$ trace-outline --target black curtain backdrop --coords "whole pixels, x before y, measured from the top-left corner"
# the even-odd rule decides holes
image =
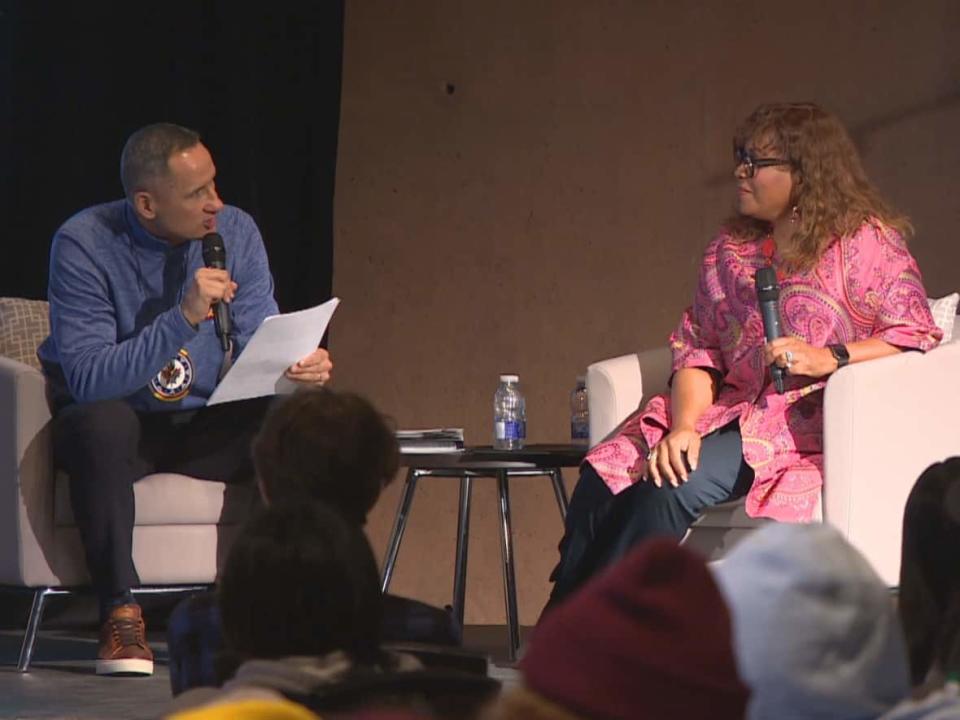
[[[218,167],[218,188],[224,201],[249,211],[261,227],[275,279],[279,304],[285,312],[326,301],[332,288],[332,217],[340,95],[344,0],[284,0],[267,4],[205,0],[160,3],[50,2],[42,0],[0,0],[0,174],[0,223],[5,259],[0,265],[0,295],[45,298],[50,241],[55,230],[68,217],[86,206],[121,197],[119,154],[130,132],[153,121],[172,121],[199,130]]]

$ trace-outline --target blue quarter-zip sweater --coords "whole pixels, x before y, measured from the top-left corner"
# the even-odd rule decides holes
[[[140,411],[168,411],[203,406],[215,387],[223,357],[212,319],[203,321],[197,330],[187,322],[180,309],[180,301],[196,270],[203,266],[201,242],[191,241],[175,246],[146,232],[125,199],[88,208],[69,219],[55,234],[51,250],[48,298],[50,305],[51,334],[37,350],[57,401],[89,402],[124,398]],[[236,357],[265,317],[277,313],[273,282],[260,232],[251,216],[239,209],[228,205],[218,214],[218,230],[224,241],[227,268],[239,289],[229,306],[233,320]],[[158,392],[158,388],[176,388],[176,392]]]

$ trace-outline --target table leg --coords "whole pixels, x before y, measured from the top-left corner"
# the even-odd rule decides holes
[[[567,496],[566,489],[563,480],[562,473],[560,468],[554,468],[549,470],[553,485],[562,520],[565,520],[569,502]]]
[[[509,658],[514,661],[520,644],[516,591],[509,495],[508,472],[500,469],[498,476],[501,527],[502,525],[501,544],[503,567],[506,611],[509,637]]]
[[[412,503],[419,474],[416,469],[412,468],[408,471],[390,538],[382,572],[381,589],[384,594],[388,590]]]
[[[471,493],[472,487],[472,477],[465,475],[460,477],[460,492],[456,551],[453,594],[453,609],[462,629],[465,611],[465,593],[469,531]]]

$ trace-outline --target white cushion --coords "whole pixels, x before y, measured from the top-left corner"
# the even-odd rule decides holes
[[[243,523],[252,507],[256,490],[254,482],[226,485],[221,482],[205,481],[183,475],[170,473],[159,473],[146,476],[134,484],[136,526],[173,525],[210,525]],[[68,477],[63,473],[58,471],[55,483],[55,524],[61,527],[75,525],[70,498]]]
[[[927,301],[934,320],[936,324],[943,332],[943,336],[942,343],[950,342],[953,335],[954,327],[957,311],[958,301],[960,301],[960,293],[955,292],[940,298],[928,298]]]

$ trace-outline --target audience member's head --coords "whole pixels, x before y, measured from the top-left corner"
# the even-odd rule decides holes
[[[670,718],[728,720],[743,718],[749,692],[737,676],[728,611],[703,559],[668,539],[655,539],[645,543],[545,615],[537,627],[520,664],[523,687],[507,693],[490,712],[492,718],[597,718],[635,720]]]
[[[928,679],[930,673],[941,678],[960,673],[960,564],[957,559],[960,555],[960,457],[954,457],[932,465],[921,474],[910,493],[904,513],[903,538],[898,606],[906,637],[913,683],[917,685]]]
[[[264,500],[268,503],[300,497],[312,498],[326,503],[340,511],[349,521],[362,525],[385,485],[393,479],[399,467],[399,450],[395,435],[385,418],[364,398],[352,393],[340,393],[324,388],[300,391],[284,398],[271,410],[253,444],[253,458]]]
[[[748,718],[828,718],[832,720],[876,718],[907,696],[909,687],[903,637],[888,590],[867,562],[832,526],[816,523],[807,525],[771,524],[757,531],[734,548],[715,568],[715,574],[731,610],[740,675],[752,689]]]
[[[225,649],[238,660],[279,658],[290,656],[322,656],[341,649],[359,663],[379,658],[381,618],[381,598],[377,566],[368,542],[361,528],[345,521],[338,512],[317,502],[275,502],[252,518],[231,547],[218,587]]]

